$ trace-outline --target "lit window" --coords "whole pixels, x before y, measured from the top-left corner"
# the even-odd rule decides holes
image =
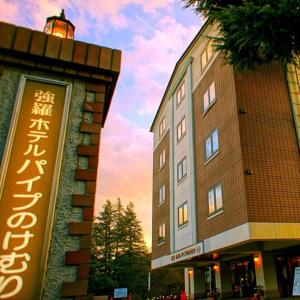
[[[219,149],[219,144],[218,129],[217,129],[215,130],[214,130],[212,134],[211,134],[207,137],[205,145],[206,153],[206,160],[210,159],[211,157],[217,153],[218,153]]]
[[[177,89],[176,98],[176,103],[178,107],[180,104],[183,100],[185,96],[185,92],[184,81],[180,86],[178,90]]]
[[[222,189],[221,184],[218,184],[208,192],[208,206],[209,214],[212,214],[222,209],[223,208],[222,193]]]
[[[179,227],[183,225],[188,223],[188,205],[186,201],[184,204],[178,207],[178,225]]]
[[[160,154],[159,161],[159,165],[161,169],[165,164],[166,162],[166,153],[164,148],[163,150]]]
[[[293,64],[291,63],[287,64],[287,76],[289,88],[290,98],[295,125],[295,127],[297,135],[299,148],[300,148],[300,66],[300,57],[298,56],[297,60],[297,64]]]
[[[201,71],[203,71],[213,55],[213,52],[212,43],[210,40],[208,44],[202,53],[201,56]]]
[[[165,202],[166,192],[165,185],[164,185],[160,187],[159,202],[159,204],[161,204]]]
[[[165,131],[166,124],[165,117],[163,117],[159,125],[159,137],[161,137]]]
[[[178,163],[177,168],[177,181],[178,183],[182,180],[187,176],[187,165],[186,156],[183,160]]]
[[[177,142],[179,142],[185,134],[186,132],[186,118],[184,117],[178,125],[177,128]]]
[[[165,241],[165,223],[164,223],[160,225],[159,228],[158,239],[158,243],[161,243]]]
[[[210,106],[214,103],[216,98],[215,89],[215,84],[213,81],[210,86],[205,92],[203,96],[203,104],[204,112],[207,111]]]

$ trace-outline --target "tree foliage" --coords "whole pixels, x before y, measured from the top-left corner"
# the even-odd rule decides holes
[[[106,201],[94,222],[93,231],[91,261],[90,265],[91,267],[89,287],[90,292],[98,294],[111,294],[114,288],[127,287],[130,292],[134,294],[136,299],[145,299],[145,294],[147,291],[147,278],[150,267],[150,261],[147,256],[145,243],[143,237],[142,228],[134,210],[134,206],[131,202],[124,208],[119,198],[114,205],[110,200]]]
[[[300,53],[300,0],[183,0],[187,8],[193,6],[195,11],[204,15],[212,22],[216,21],[219,25],[219,30],[221,34],[221,38],[215,38],[215,48],[223,52],[229,63],[233,64],[240,70],[251,68],[276,60],[286,63],[296,63],[296,58]]]
[[[134,206],[132,202],[130,202],[127,206],[125,211],[124,218],[124,234],[123,239],[124,251],[127,253],[136,253],[141,254],[146,253],[146,246],[143,240],[143,235],[141,226],[139,221],[134,210]]]

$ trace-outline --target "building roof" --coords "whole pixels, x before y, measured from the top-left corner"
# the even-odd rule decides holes
[[[12,64],[23,65],[29,68],[45,69],[54,72],[62,73],[83,78],[91,82],[100,81],[108,82],[108,91],[105,96],[105,100],[103,115],[103,126],[105,121],[120,71],[121,63],[121,51],[79,41],[49,35],[43,32],[21,27],[11,24],[0,22],[0,60]]]
[[[179,67],[182,62],[194,45],[198,39],[202,34],[207,27],[210,22],[211,21],[206,21],[200,29],[194,38],[184,52],[177,62],[175,66],[168,84],[161,101],[150,129],[150,132],[154,131],[153,130],[154,125],[158,117],[159,113],[161,109],[166,96],[171,86],[171,84],[174,78]]]

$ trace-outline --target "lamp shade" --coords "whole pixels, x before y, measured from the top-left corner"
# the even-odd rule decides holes
[[[48,34],[54,35],[63,38],[74,39],[74,35],[75,27],[70,21],[66,19],[64,12],[63,8],[59,17],[55,16],[49,17],[47,18],[45,27],[44,28],[44,32]]]

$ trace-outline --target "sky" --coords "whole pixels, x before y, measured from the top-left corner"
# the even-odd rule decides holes
[[[124,206],[130,201],[134,203],[137,216],[142,224],[145,240],[149,248],[151,243],[152,199],[152,168],[153,136],[149,130],[171,75],[176,63],[193,38],[199,30],[203,23],[200,17],[195,15],[191,8],[184,10],[182,1],[177,0],[40,0],[0,0],[0,20],[22,26],[42,31],[47,17],[60,14],[60,10],[64,7],[66,16],[75,26],[75,39],[86,42],[121,50],[122,54],[121,72],[101,138],[99,171],[96,195],[95,215],[99,212],[106,199],[115,200],[120,197]]]

